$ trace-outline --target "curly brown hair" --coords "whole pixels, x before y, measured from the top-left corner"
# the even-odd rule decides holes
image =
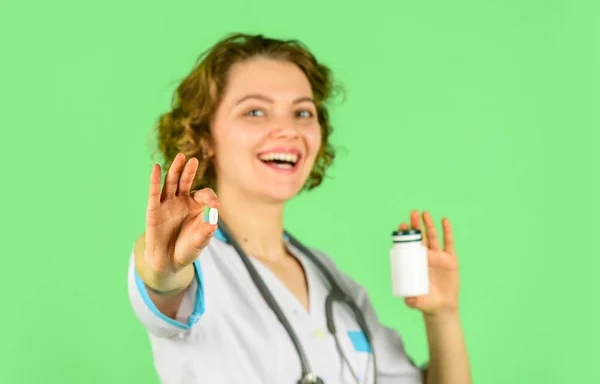
[[[193,157],[198,158],[199,166],[192,187],[193,191],[207,187],[215,189],[217,176],[212,160],[204,155],[212,145],[210,123],[223,96],[228,72],[233,64],[255,58],[263,58],[288,61],[298,66],[307,77],[311,86],[315,102],[322,135],[322,142],[312,170],[303,188],[309,190],[321,184],[327,169],[332,163],[335,156],[335,150],[329,142],[332,129],[326,104],[340,87],[334,84],[331,70],[316,60],[312,53],[298,40],[282,40],[267,38],[262,35],[251,35],[236,33],[228,36],[200,55],[192,70],[178,86],[174,94],[170,111],[161,115],[156,128],[158,147],[163,160],[163,169],[168,170],[177,153],[183,153],[188,160]]]

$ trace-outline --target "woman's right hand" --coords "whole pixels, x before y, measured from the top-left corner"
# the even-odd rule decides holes
[[[166,177],[162,191],[160,187],[161,175],[161,169],[158,164],[154,164],[152,169],[146,218],[146,244],[144,256],[147,266],[154,272],[160,275],[174,275],[194,262],[198,257],[202,249],[207,246],[218,226],[204,221],[204,213],[207,208],[219,208],[218,198],[212,189],[206,188],[191,194],[190,190],[199,164],[197,158],[192,158],[186,163],[185,155],[178,153],[172,163]]]

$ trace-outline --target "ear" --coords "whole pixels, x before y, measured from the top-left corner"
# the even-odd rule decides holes
[[[213,157],[214,155],[214,151],[212,146],[210,143],[208,138],[202,138],[200,141],[200,145],[202,149],[202,155],[203,159],[208,159]]]

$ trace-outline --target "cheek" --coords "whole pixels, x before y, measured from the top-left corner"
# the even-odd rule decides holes
[[[260,140],[260,131],[241,123],[233,123],[223,130],[219,136],[218,151],[224,157],[234,159],[251,154],[255,146]]]
[[[322,139],[321,129],[319,125],[313,128],[307,133],[306,138],[307,144],[312,157],[316,157],[321,145]]]

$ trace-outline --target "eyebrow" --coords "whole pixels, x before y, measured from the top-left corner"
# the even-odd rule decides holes
[[[274,100],[264,95],[258,94],[250,94],[245,96],[238,100],[239,101],[235,104],[237,105],[249,99],[259,99],[270,103],[274,103]],[[301,97],[296,99],[295,99],[293,103],[296,104],[302,102],[310,102],[314,104],[315,104],[315,102],[313,98],[309,97]]]

